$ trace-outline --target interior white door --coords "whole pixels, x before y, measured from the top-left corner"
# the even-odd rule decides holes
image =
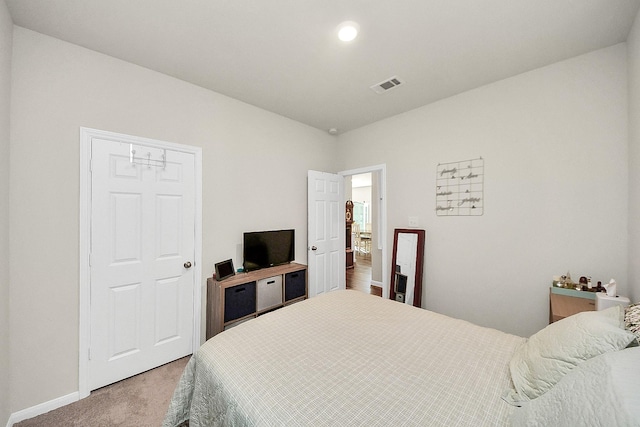
[[[192,353],[195,278],[193,273],[195,217],[195,160],[193,154],[94,138],[91,144],[91,220],[90,291],[90,354],[88,368],[88,383],[92,390],[150,369]],[[144,164],[137,164],[131,161],[131,148],[144,160],[153,159]],[[166,163],[156,162],[165,153]]]
[[[345,265],[346,261],[345,244],[346,240],[345,231],[345,209],[343,204],[344,178],[340,175],[308,170],[308,276],[309,280],[308,291],[309,297],[338,289],[345,289]]]

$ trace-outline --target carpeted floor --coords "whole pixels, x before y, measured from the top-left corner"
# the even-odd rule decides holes
[[[56,426],[109,427],[113,426],[132,427],[160,427],[175,387],[189,358],[186,357],[122,381],[94,391],[87,398],[39,416],[14,424],[14,427]]]

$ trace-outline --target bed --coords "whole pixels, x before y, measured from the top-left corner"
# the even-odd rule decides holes
[[[518,389],[513,374],[531,362],[531,339],[527,339],[356,291],[347,290],[328,293],[269,313],[225,331],[208,340],[190,360],[174,393],[163,426],[444,426],[481,426],[538,425],[540,408],[529,404],[543,400],[528,395],[526,389]],[[636,336],[616,326],[622,334],[604,353],[625,348]],[[640,359],[636,352],[630,359],[636,364]],[[543,375],[539,380],[546,384],[550,380]],[[574,382],[567,392],[575,394]],[[546,405],[558,404],[558,397]]]

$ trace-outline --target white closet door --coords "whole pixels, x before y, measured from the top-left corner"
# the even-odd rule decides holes
[[[95,138],[91,142],[92,155],[91,168],[91,249],[90,272],[91,281],[89,386],[92,390],[169,362],[192,353],[195,278],[191,267],[194,260],[195,202],[195,160],[193,154]],[[144,159],[161,159],[166,152],[166,163],[163,168],[158,162],[149,161],[147,165],[130,162],[131,148],[135,149],[135,156]]]

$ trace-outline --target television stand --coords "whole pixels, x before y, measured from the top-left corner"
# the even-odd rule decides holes
[[[245,273],[240,273],[219,282],[213,278],[207,278],[206,340],[223,331],[240,323],[270,311],[302,300],[307,297],[307,265],[293,263],[261,269]]]

